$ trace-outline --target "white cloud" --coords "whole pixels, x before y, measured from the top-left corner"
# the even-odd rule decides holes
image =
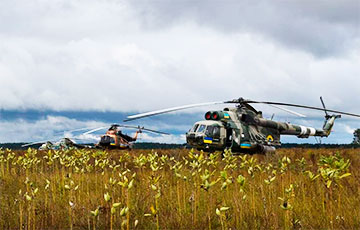
[[[88,127],[89,128],[95,127],[104,126],[104,123],[95,121],[81,121],[60,116],[48,116],[44,118],[34,121],[29,121],[22,119],[13,120],[9,121],[0,121],[0,143],[7,142],[27,142],[47,140],[56,140],[62,137],[74,137],[74,134],[69,132],[69,130]]]
[[[354,132],[356,128],[358,127],[354,128],[354,126],[349,126],[351,125],[344,123],[346,124],[341,124],[341,127],[343,131],[344,132],[348,134],[349,134],[350,137],[353,137]]]
[[[125,1],[59,1],[54,2],[42,1],[20,4],[10,1],[2,1],[7,10],[0,10],[0,17],[11,23],[0,27],[0,83],[2,87],[0,94],[0,108],[5,109],[99,110],[127,111],[142,111],[196,102],[226,100],[242,96],[248,98],[277,100],[302,103],[317,104],[319,95],[323,95],[331,105],[357,112],[360,110],[352,107],[355,92],[360,91],[360,84],[356,84],[360,70],[360,50],[358,45],[352,46],[347,55],[334,56],[318,59],[304,49],[291,49],[251,29],[252,23],[243,29],[225,33],[217,27],[205,26],[190,16],[166,27],[146,29],[142,25],[142,19],[137,8]],[[340,21],[353,25],[354,21],[336,14]],[[142,6],[157,6],[156,2],[141,2]],[[332,17],[324,13],[320,20],[330,23],[328,19]],[[315,21],[315,13],[310,15],[304,13],[310,22]],[[285,6],[274,4],[274,9],[283,12]],[[187,4],[178,2],[186,10]],[[213,7],[213,0],[207,7]],[[289,9],[294,10],[294,6],[290,4]],[[201,11],[198,15],[206,14]],[[262,7],[263,3],[256,7]],[[223,23],[229,23],[227,19]]]
[[[170,143],[181,144],[186,143],[186,139],[185,134],[177,135],[160,135],[154,136],[156,135],[150,135],[147,133],[141,133],[143,134],[139,134],[138,142],[144,142],[163,143]]]
[[[123,111],[155,109],[194,102],[226,100],[241,96],[258,99],[268,99],[313,104],[318,102],[318,96],[322,95],[340,108],[351,108],[350,102],[360,85],[353,83],[358,81],[360,56],[355,52],[346,58],[315,59],[305,52],[287,50],[251,35],[222,36],[213,31],[192,25],[173,29],[164,34],[143,34],[144,41],[137,43],[126,41],[107,44],[102,41],[96,41],[88,38],[62,45],[42,44],[39,52],[39,41],[4,44],[0,49],[5,51],[0,54],[0,83],[4,89],[0,92],[0,107],[4,109],[39,109],[44,108],[56,110],[104,110]],[[184,43],[180,37],[185,34],[192,34],[191,38]]]
[[[226,100],[241,97],[256,99],[320,105],[319,96],[323,96],[328,107],[360,114],[360,108],[357,104],[356,95],[360,90],[359,77],[360,72],[359,1],[321,1],[317,4],[306,1],[278,2],[226,1],[220,5],[218,1],[200,1],[195,4],[191,1],[129,1],[67,0],[45,1],[41,0],[19,1],[4,0],[0,2],[0,21],[5,22],[0,27],[0,110],[41,109],[80,111],[144,111],[200,102]],[[57,129],[56,125],[46,118],[44,124],[36,123],[36,127],[50,125],[40,130]],[[0,130],[12,130],[12,125],[2,121]],[[318,116],[323,114],[298,110],[307,115]],[[13,139],[19,141],[27,139],[22,134]],[[24,129],[28,137],[34,135],[30,130]],[[264,112],[271,113],[271,109],[265,108]],[[26,121],[18,120],[25,126]],[[35,134],[40,138],[46,135]],[[11,136],[16,136],[14,131]]]
[[[53,141],[57,141],[64,137],[70,138],[79,143],[96,143],[100,140],[100,136],[104,134],[107,128],[105,128],[95,133],[86,133],[86,131],[100,127],[106,127],[110,125],[107,123],[89,120],[87,121],[72,119],[61,116],[49,116],[35,121],[29,121],[21,119],[0,122],[0,143],[11,142],[22,142]],[[144,142],[175,143],[186,143],[185,135],[161,135],[144,132],[139,135],[139,141]],[[132,129],[124,129],[124,133],[132,136],[135,131]],[[174,131],[180,128],[178,127],[174,127]]]

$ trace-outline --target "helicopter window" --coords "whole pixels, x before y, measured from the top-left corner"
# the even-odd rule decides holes
[[[189,131],[191,132],[195,132],[199,125],[200,124],[195,124],[191,130]]]
[[[216,137],[220,137],[220,128],[216,126],[214,127],[213,128],[213,136]]]
[[[211,135],[213,135],[213,131],[215,127],[213,126],[208,126],[206,130],[206,134],[209,135],[213,136]]]
[[[197,131],[198,133],[199,131],[199,133],[204,131],[206,127],[206,125],[200,125],[200,126]]]
[[[215,126],[208,126],[206,130],[206,134],[214,137],[219,137],[220,135],[220,131],[219,127]]]

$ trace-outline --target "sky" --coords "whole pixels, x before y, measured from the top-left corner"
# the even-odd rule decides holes
[[[324,1],[296,0],[291,1],[213,0],[52,0],[1,0],[0,8],[0,142],[18,142],[52,138],[58,132],[85,127],[96,127],[120,122],[129,114],[194,103],[228,100],[241,97],[257,100],[267,100],[321,106],[319,97],[323,96],[327,107],[360,114],[360,103],[357,96],[360,91],[360,0],[328,0]],[[178,113],[149,118],[130,123],[170,132],[175,135],[167,136],[143,134],[140,140],[173,143],[185,143],[184,133],[209,109],[223,109],[223,105],[189,110]],[[308,115],[308,119],[300,119],[270,107],[256,106],[269,118],[274,112],[276,119],[298,124],[322,127],[323,112],[295,110]],[[353,130],[360,127],[360,120],[345,117],[335,123],[334,133],[322,142],[329,143],[350,143]],[[302,140],[293,137],[284,137],[282,142],[315,142],[314,138]]]

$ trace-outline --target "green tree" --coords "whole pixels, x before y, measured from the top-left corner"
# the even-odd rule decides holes
[[[353,144],[360,144],[360,129],[356,129],[353,134],[354,134]]]

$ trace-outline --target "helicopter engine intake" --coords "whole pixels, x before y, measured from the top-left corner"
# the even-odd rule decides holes
[[[230,117],[229,113],[222,111],[207,111],[209,112],[205,113],[205,119],[208,120],[218,120],[229,119]]]

